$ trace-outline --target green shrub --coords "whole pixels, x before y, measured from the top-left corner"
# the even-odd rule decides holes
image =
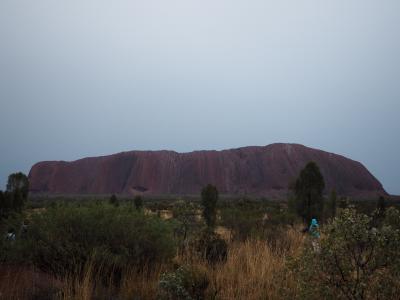
[[[400,259],[398,252],[400,245],[400,231],[389,224],[391,223],[400,224],[400,214],[389,210],[387,214],[391,217],[378,228],[372,226],[372,218],[358,213],[353,209],[344,209],[339,217],[335,218],[333,222],[324,229],[320,244],[320,250],[316,252],[308,245],[300,257],[292,261],[291,268],[298,278],[302,297],[310,299],[393,299],[397,298],[400,292],[400,284],[398,279],[400,275]]]
[[[141,196],[137,195],[136,197],[135,195],[134,201],[134,205],[136,210],[141,210],[143,207],[143,200]]]
[[[115,197],[117,196],[113,194],[110,198],[109,201],[110,204],[113,205],[117,207],[119,206],[119,201],[117,197]]]
[[[260,203],[245,201],[241,201],[226,208],[221,209],[221,225],[230,229],[234,240],[243,241],[247,239],[261,239],[266,240],[271,247],[275,247],[285,235],[287,230],[287,225],[293,225],[299,221],[295,214],[290,213],[287,208],[285,208],[278,204],[266,206]]]
[[[221,210],[221,225],[227,227],[232,231],[233,239],[243,241],[251,237],[262,237],[263,233],[263,211],[258,208],[246,207],[232,207]]]
[[[182,201],[177,201],[172,208],[173,217],[177,222],[179,226],[176,226],[175,235],[179,243],[179,250],[182,254],[187,249],[190,243],[191,238],[197,235],[197,234],[202,228],[202,222],[197,221],[197,214],[198,206],[190,202]]]
[[[205,293],[208,286],[209,282],[206,271],[197,267],[189,266],[181,266],[173,272],[167,273],[162,274],[159,282],[160,292],[159,299],[184,300],[190,300],[194,299],[199,300],[206,298]]]
[[[156,217],[150,217],[122,207],[117,207],[110,205],[66,205],[49,208],[43,212],[31,216],[25,238],[18,237],[9,250],[42,270],[58,275],[66,275],[81,269],[91,259],[96,266],[101,267],[105,273],[112,270],[117,273],[122,270],[131,267],[139,268],[160,263],[173,257],[175,253],[175,246],[173,238],[173,229],[170,224]]]

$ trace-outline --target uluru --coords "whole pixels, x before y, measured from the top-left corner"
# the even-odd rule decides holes
[[[198,194],[202,187],[209,183],[216,185],[221,194],[234,195],[249,195],[282,198],[287,194],[289,184],[297,177],[300,171],[308,162],[313,161],[317,163],[325,180],[327,193],[334,189],[341,195],[364,198],[387,194],[382,185],[361,163],[347,158],[343,156],[311,148],[297,144],[288,144],[280,143],[266,146],[256,146],[218,151],[196,151],[188,153],[179,153],[172,151],[130,151],[107,156],[85,158],[71,162],[59,161],[46,161],[35,164],[31,169],[29,175],[31,192],[47,194],[123,194],[130,195],[140,193],[155,195],[193,195]]]

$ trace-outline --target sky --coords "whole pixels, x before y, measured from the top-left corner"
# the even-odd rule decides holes
[[[253,145],[265,145],[277,142],[297,143],[339,154],[361,162],[380,180],[389,193],[400,194],[400,16],[400,0],[275,0],[141,0],[90,1],[86,0],[0,0],[0,189],[4,188],[8,174],[18,171],[28,172],[34,163],[44,160],[71,160],[132,150],[155,150],[166,149],[181,152],[206,149],[222,149]]]

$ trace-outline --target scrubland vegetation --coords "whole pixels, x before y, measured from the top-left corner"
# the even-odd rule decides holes
[[[358,202],[356,207],[349,199],[340,199],[334,191],[327,197],[322,196],[323,182],[319,176],[314,176],[318,169],[314,164],[299,175],[288,201],[279,202],[251,199],[220,200],[216,187],[207,185],[201,193],[201,201],[182,199],[155,202],[143,196],[125,200],[113,195],[108,199],[95,199],[83,201],[59,200],[27,202],[20,190],[27,184],[21,176],[7,191],[7,210],[3,210],[0,228],[0,299],[304,299],[397,299],[400,292],[400,213],[396,206],[382,198],[376,201]],[[319,246],[316,250],[311,244],[311,237],[303,230],[311,217],[316,217],[321,221]],[[14,208],[10,199],[19,199],[18,205]]]

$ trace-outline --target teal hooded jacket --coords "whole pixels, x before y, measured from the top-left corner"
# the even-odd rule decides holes
[[[311,223],[309,228],[309,232],[311,236],[315,238],[319,238],[320,236],[319,230],[319,226],[317,221],[314,217],[311,221]]]

